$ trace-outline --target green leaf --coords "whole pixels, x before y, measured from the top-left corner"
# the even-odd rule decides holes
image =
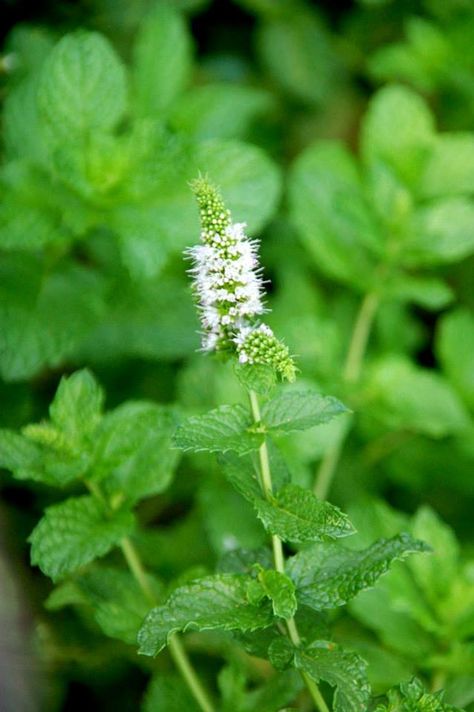
[[[365,195],[358,167],[354,159],[342,144],[327,141],[318,143],[304,150],[294,164],[290,178],[289,190],[291,215],[303,242],[317,267],[331,277],[364,290],[373,282],[375,265],[382,248],[382,237],[377,222]]]
[[[300,5],[297,12],[290,11],[282,18],[269,18],[261,24],[257,37],[258,48],[263,64],[275,82],[291,95],[310,104],[319,103],[325,99],[340,75],[336,57],[332,48],[328,33],[316,14]]]
[[[106,514],[101,504],[88,495],[69,499],[47,508],[45,514],[33,531],[29,539],[31,546],[31,564],[39,566],[43,573],[55,580],[59,579],[95,559],[104,555],[130,533],[134,525],[133,515],[127,511],[117,511],[110,515]]]
[[[190,35],[182,15],[171,6],[159,3],[154,9],[141,23],[134,48],[133,71],[134,99],[134,108],[139,116],[161,117],[183,90],[190,79],[192,58]]]
[[[77,586],[86,599],[93,608],[95,620],[106,635],[132,645],[136,645],[138,631],[144,618],[149,610],[149,602],[130,572],[109,567],[95,567],[83,573],[77,582]],[[156,581],[149,577],[151,588],[155,591],[157,598],[160,591]]]
[[[276,383],[277,377],[275,370],[270,366],[263,364],[243,364],[237,363],[234,368],[236,375],[243,386],[249,390],[254,390],[257,394],[266,395],[272,390]]]
[[[257,474],[257,470],[251,461],[249,457],[239,457],[231,453],[219,456],[219,463],[222,467],[225,475],[228,480],[233,486],[245,499],[253,504],[257,500],[262,499],[262,493]]]
[[[371,394],[370,406],[374,415],[392,429],[409,430],[422,433],[432,437],[441,437],[458,432],[462,432],[469,424],[469,416],[460,399],[444,378],[436,372],[416,367],[407,360],[393,356],[388,356],[374,364],[367,384]]]
[[[262,420],[266,427],[270,431],[287,433],[298,430],[304,430],[328,422],[337,415],[347,412],[347,408],[338,400],[330,396],[324,396],[308,391],[291,391],[281,393],[263,405],[262,412]]]
[[[422,178],[421,190],[424,198],[438,198],[450,195],[457,195],[462,194],[471,195],[474,191],[474,135],[466,133],[440,135],[435,142]]]
[[[427,265],[448,263],[458,261],[474,252],[474,200],[462,197],[448,197],[419,208],[414,214],[409,237],[406,243],[407,261],[414,265]]]
[[[166,675],[158,674],[154,676],[146,691],[144,700],[141,708],[141,712],[158,712],[161,710],[168,712],[199,712],[199,708],[196,703],[184,681],[177,675],[167,672]]]
[[[0,466],[11,471],[14,477],[20,480],[29,479],[49,482],[49,478],[44,471],[42,453],[41,449],[38,445],[13,431],[5,429],[0,429]]]
[[[466,403],[474,409],[474,370],[472,366],[472,355],[474,351],[474,315],[466,309],[457,309],[447,314],[443,315],[440,321],[436,341],[436,352],[441,361],[443,368],[450,380]]]
[[[204,415],[191,417],[186,420],[178,427],[174,439],[176,447],[186,451],[194,451],[225,452],[231,449],[239,454],[244,454],[259,447],[263,439],[263,434],[250,431],[251,419],[247,409],[242,404],[232,405],[224,405]]]
[[[262,588],[265,595],[271,600],[274,615],[284,619],[288,619],[294,616],[297,608],[297,603],[294,584],[286,575],[275,570],[272,569],[268,570],[261,570],[258,575],[258,581]]]
[[[454,533],[450,527],[444,523],[430,507],[421,507],[415,515],[412,525],[412,532],[413,536],[427,542],[432,548],[433,552],[431,556],[423,557],[415,557],[409,562],[409,566],[419,586],[428,600],[434,605],[448,594],[458,573],[460,549]]]
[[[271,161],[263,150],[252,145],[237,141],[208,140],[196,145],[194,157],[194,175],[190,179],[199,171],[204,174],[221,189],[225,204],[231,209],[233,220],[246,222],[250,235],[258,233],[277,209],[281,188],[281,174],[276,165]],[[196,222],[195,236],[200,233],[197,227],[197,216],[194,208],[193,212]]]
[[[378,705],[375,712],[397,712],[401,710],[408,712],[462,712],[461,708],[455,707],[443,702],[444,693],[440,692],[432,694],[426,691],[419,679],[414,678],[409,682],[403,683],[398,690],[391,690],[388,694],[388,705]]]
[[[268,648],[268,656],[269,660],[275,669],[279,671],[285,670],[290,666],[293,661],[295,648],[288,638],[280,635],[271,642]]]
[[[287,572],[296,585],[298,601],[316,610],[322,610],[343,605],[360,591],[372,587],[380,576],[388,571],[391,563],[411,553],[430,551],[429,547],[424,543],[413,538],[407,534],[401,534],[390,539],[381,539],[366,549],[359,551],[350,550],[337,543],[316,544],[301,551],[287,562]]]
[[[278,491],[275,497],[269,500],[259,499],[254,502],[257,513],[265,528],[285,541],[300,543],[312,541],[322,541],[332,538],[344,537],[354,533],[353,527],[345,514],[336,507],[327,502],[318,500],[316,496],[310,491],[293,484],[288,484]]]
[[[403,86],[394,85],[380,89],[371,101],[362,126],[362,152],[368,164],[380,160],[389,164],[410,187],[416,186],[424,169],[425,163],[434,142],[434,125],[433,118],[426,104],[418,94]]]
[[[221,574],[200,579],[177,589],[172,593],[166,604],[153,609],[146,618],[139,634],[140,652],[147,655],[156,655],[165,647],[171,635],[176,632],[190,630],[231,630],[250,631],[269,626],[272,621],[271,607],[267,604],[256,606],[249,603],[247,597],[247,585],[252,579],[246,576],[229,574]]]
[[[395,276],[384,285],[384,293],[386,297],[414,303],[428,309],[437,311],[450,304],[454,298],[454,293],[444,280],[428,277],[420,277],[401,273]]]
[[[103,390],[89,370],[83,369],[67,377],[63,375],[49,410],[50,417],[53,424],[62,431],[67,439],[74,445],[78,445],[85,441],[96,429],[102,417],[102,411],[105,395]]]
[[[275,675],[261,687],[247,694],[243,707],[242,712],[254,712],[256,709],[259,712],[274,712],[282,709],[293,702],[303,687],[303,683],[300,675],[295,670],[288,670]]]
[[[6,381],[17,381],[31,377],[46,367],[57,367],[92,330],[101,319],[104,308],[102,278],[91,270],[67,264],[61,271],[52,271],[40,281],[42,269],[38,260],[23,255],[19,261],[15,255],[3,256],[0,269],[0,373]],[[26,286],[21,290],[16,286],[20,283]]]
[[[176,130],[185,132],[199,140],[214,139],[232,139],[244,137],[249,127],[253,124],[257,117],[268,113],[273,104],[271,95],[262,89],[249,86],[221,83],[195,87],[186,92],[173,106],[170,118],[170,123]]]
[[[113,129],[122,118],[126,108],[127,92],[125,73],[123,66],[108,41],[98,33],[79,31],[65,36],[57,43],[45,63],[38,92],[38,99],[41,111],[56,137],[67,142],[71,142],[88,131]]]
[[[295,651],[295,667],[304,672],[317,682],[323,680],[336,688],[333,701],[334,712],[366,712],[371,690],[366,675],[366,663],[355,653],[345,651],[330,643],[325,647],[319,647],[318,642],[307,648]]]
[[[104,487],[109,495],[122,494],[129,502],[135,502],[144,497],[157,494],[165,490],[169,485],[180,454],[172,448],[172,438],[176,425],[175,414],[170,408],[149,402],[131,401],[124,404],[106,414],[96,436],[94,475],[94,479],[104,479]]]

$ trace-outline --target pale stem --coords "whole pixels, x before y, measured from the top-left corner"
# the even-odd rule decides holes
[[[273,488],[270,464],[266,441],[265,438],[259,449],[259,460],[262,492],[267,499],[271,499]],[[330,712],[322,696],[316,683],[306,673],[302,672],[301,674],[317,708],[321,712]],[[271,535],[275,568],[279,573],[285,574],[285,563],[282,542],[280,538],[276,535]],[[294,617],[292,617],[286,620],[286,625],[289,637],[295,647],[299,647],[301,641]],[[261,415],[259,406],[258,397],[255,391],[249,389],[249,395],[253,420],[258,425],[261,421]]]
[[[199,706],[203,712],[215,712],[215,709],[200,681],[177,634],[173,634],[167,642],[171,657]],[[131,572],[147,600],[152,606],[156,606],[158,602],[150,584],[149,580],[138,553],[130,539],[126,537],[120,541],[120,547]],[[97,484],[86,480],[86,485],[93,495],[106,505],[106,499]]]
[[[369,337],[373,322],[379,303],[379,296],[373,292],[369,292],[362,300],[354,325],[348,350],[343,369],[342,378],[343,382],[354,384],[359,380]],[[332,483],[340,459],[347,430],[341,434],[335,444],[327,450],[319,466],[315,480],[314,492],[321,499],[326,499]]]

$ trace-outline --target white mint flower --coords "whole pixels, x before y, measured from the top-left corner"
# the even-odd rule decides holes
[[[241,364],[263,364],[271,366],[285,378],[293,381],[295,374],[295,367],[286,346],[279,341],[268,326],[264,324],[256,325],[257,318],[264,312],[262,276],[258,261],[258,243],[245,235],[245,223],[232,223],[230,213],[225,207],[219,192],[205,178],[198,178],[192,185],[199,205],[201,222],[201,244],[188,249],[187,253],[194,263],[189,271],[193,279],[193,288],[197,299],[202,327],[202,349],[206,351],[218,351],[237,354]]]

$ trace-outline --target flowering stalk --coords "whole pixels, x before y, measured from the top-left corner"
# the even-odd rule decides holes
[[[199,205],[201,224],[201,244],[186,250],[193,262],[190,272],[193,278],[193,287],[198,303],[202,327],[202,350],[210,352],[218,352],[237,356],[241,364],[261,364],[270,366],[283,378],[292,381],[295,376],[295,367],[287,347],[276,338],[269,326],[258,319],[266,311],[263,302],[263,282],[258,260],[258,242],[247,237],[244,223],[232,223],[230,212],[225,206],[217,189],[205,178],[199,178],[191,184]]]

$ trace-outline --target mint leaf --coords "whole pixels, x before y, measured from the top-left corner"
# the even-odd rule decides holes
[[[210,179],[219,187],[235,221],[246,221],[250,235],[258,233],[276,210],[281,190],[281,174],[277,167],[260,148],[240,141],[207,140],[195,146],[194,159],[194,176],[199,171],[208,174]],[[193,227],[194,235],[198,234],[198,229]],[[196,238],[191,237],[189,242]]]
[[[263,434],[249,431],[252,424],[250,416],[246,408],[239,404],[234,405],[224,405],[204,415],[191,417],[186,420],[178,427],[174,439],[175,445],[179,448],[186,451],[194,451],[225,452],[231,449],[239,454],[244,454],[258,448],[263,440]]]
[[[474,182],[474,137],[469,133],[451,133],[437,137],[426,165],[421,184],[422,195],[426,198],[437,198],[449,195],[472,194]]]
[[[368,377],[367,386],[370,397],[370,407],[379,420],[391,429],[408,430],[423,433],[431,437],[439,438],[465,430],[468,426],[470,416],[456,392],[445,378],[436,371],[417,367],[406,359],[394,356],[388,356],[375,363]]]
[[[253,504],[257,500],[262,499],[262,493],[257,474],[257,470],[251,461],[249,457],[239,457],[232,453],[228,453],[219,457],[219,461],[228,480],[233,486],[245,499]]]
[[[354,653],[343,650],[333,644],[329,644],[325,647],[319,647],[318,642],[307,648],[295,651],[295,667],[304,672],[317,682],[323,680],[336,688],[333,701],[334,712],[366,712],[371,690],[366,675],[366,664],[359,656]]]
[[[409,238],[406,243],[407,259],[411,265],[433,265],[454,262],[474,253],[474,201],[466,197],[448,197],[421,207],[414,213]]]
[[[38,566],[48,576],[56,580],[99,557],[104,555],[124,537],[128,535],[134,526],[134,517],[129,511],[116,511],[110,516],[104,512],[103,506],[90,496],[84,496],[69,499],[47,508],[45,514],[33,531],[29,538],[31,545],[31,563]]]
[[[474,351],[474,315],[466,309],[459,308],[442,316],[439,324],[436,343],[436,351],[441,361],[444,370],[462,398],[474,409],[474,370],[472,366],[472,355]]]
[[[76,141],[78,136],[84,138],[85,132],[95,130],[103,131],[113,129],[121,119],[126,109],[127,91],[125,73],[123,66],[108,41],[98,33],[79,31],[64,37],[58,42],[45,62],[38,91],[38,98],[40,109],[54,133],[51,133],[51,138],[56,137],[67,142]]]
[[[401,710],[408,712],[462,712],[462,709],[443,702],[444,693],[440,692],[432,694],[426,691],[419,679],[414,678],[409,682],[403,683],[398,690],[391,690],[388,694],[388,705],[379,705],[374,712],[397,712]]]
[[[362,151],[368,164],[381,160],[389,164],[410,187],[415,187],[420,179],[431,148],[434,142],[434,121],[427,105],[419,95],[406,87],[395,85],[380,89],[371,101],[362,125]]]
[[[273,611],[276,616],[284,619],[288,619],[294,616],[297,608],[297,603],[294,584],[288,576],[275,570],[272,569],[268,570],[261,570],[258,575],[258,581],[267,597],[271,600]]]
[[[338,400],[330,396],[322,396],[313,392],[293,391],[286,391],[264,404],[262,411],[262,420],[266,427],[270,431],[287,433],[298,430],[304,430],[328,422],[337,415],[347,412],[347,408]]]
[[[68,441],[75,445],[79,445],[94,432],[101,419],[105,393],[89,370],[84,369],[74,373],[70,376],[64,376],[61,380],[53,400],[49,408],[49,412],[52,423],[60,429]]]
[[[360,591],[372,587],[380,576],[388,571],[391,563],[411,553],[430,551],[429,547],[424,543],[414,539],[407,534],[403,533],[390,539],[381,539],[366,549],[359,551],[350,550],[337,543],[316,544],[299,552],[288,560],[286,570],[296,585],[298,601],[316,610],[322,610],[343,605]]]
[[[191,72],[191,39],[185,22],[181,14],[168,5],[160,4],[141,22],[134,48],[133,67],[134,109],[139,116],[148,116],[160,119],[172,103],[184,89],[190,78]]]
[[[259,712],[274,712],[282,709],[293,702],[303,687],[303,683],[300,675],[294,670],[288,670],[275,675],[267,682],[259,688],[247,694],[242,708],[242,712],[254,712],[256,709]]]
[[[146,691],[143,703],[141,708],[141,712],[155,712],[162,710],[168,712],[199,712],[199,708],[196,703],[184,681],[177,675],[167,672],[166,675],[162,674],[158,674],[154,676]]]
[[[48,476],[44,471],[42,453],[41,449],[38,445],[13,431],[5,429],[0,429],[0,466],[11,471],[14,477],[19,480],[29,479],[51,483]],[[52,484],[57,484],[54,480]]]
[[[135,502],[144,497],[157,494],[165,490],[169,485],[180,454],[171,447],[172,438],[176,425],[175,415],[170,408],[145,401],[125,403],[105,415],[101,425],[96,434],[94,471],[93,475],[94,479],[102,479],[104,488],[111,497],[118,492],[130,502]]]
[[[237,363],[234,368],[236,374],[239,380],[246,389],[253,390],[260,395],[267,395],[272,389],[276,383],[277,378],[276,373],[272,367],[264,364],[243,364]]]
[[[290,206],[293,219],[303,242],[317,267],[331,277],[365,291],[374,279],[373,270],[383,245],[380,229],[364,191],[358,166],[354,158],[342,144],[326,141],[309,147],[296,160],[290,179]]]
[[[57,366],[64,361],[99,322],[104,311],[103,290],[104,283],[101,277],[90,270],[68,264],[60,271],[53,271],[42,277],[42,267],[38,259],[22,256],[19,262],[16,256],[3,257],[0,267],[0,372],[6,381],[19,381],[35,375],[44,368]],[[21,291],[16,287],[19,282],[26,286]]]
[[[145,620],[139,634],[140,652],[147,655],[156,655],[165,647],[171,635],[176,632],[190,630],[230,630],[251,631],[269,626],[272,621],[271,607],[265,603],[259,606],[249,604],[247,596],[247,585],[253,580],[248,576],[229,574],[222,574],[199,579],[174,591],[165,605],[152,609]]]
[[[189,90],[173,105],[170,118],[170,122],[173,128],[194,137],[199,140],[212,139],[233,139],[243,137],[258,116],[268,113],[274,103],[270,94],[260,88],[236,84],[220,83],[194,87]]]
[[[336,507],[325,501],[321,501],[310,491],[293,484],[288,484],[278,491],[275,497],[268,501],[261,498],[254,502],[257,513],[265,528],[285,541],[300,543],[312,541],[321,541],[331,538],[343,537],[352,534],[354,530],[347,516]]]
[[[83,573],[77,582],[78,589],[93,608],[95,620],[106,635],[132,645],[136,645],[137,635],[141,624],[149,609],[149,602],[137,582],[129,572],[111,567],[95,567]],[[151,586],[158,596],[160,590],[156,581],[149,577]]]

